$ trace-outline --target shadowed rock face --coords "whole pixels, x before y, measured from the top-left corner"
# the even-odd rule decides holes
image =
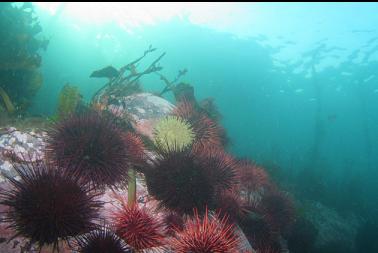
[[[378,241],[376,240],[378,236],[378,223],[371,220],[368,220],[361,225],[358,231],[356,238],[356,251],[357,253],[370,252],[378,252]]]
[[[305,218],[313,224],[318,233],[316,238],[314,247],[316,252],[353,252],[355,248],[355,239],[359,228],[361,224],[361,219],[354,215],[342,216],[340,215],[334,210],[317,202],[308,202],[306,210],[304,214]],[[338,251],[332,250],[337,248]]]

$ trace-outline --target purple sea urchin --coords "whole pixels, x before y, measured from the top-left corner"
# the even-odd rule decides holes
[[[131,248],[120,238],[114,233],[111,230],[108,226],[102,226],[102,227],[84,235],[79,237],[77,240],[78,248],[78,253],[105,253],[103,252],[112,253],[129,253],[133,252]]]
[[[43,162],[39,162],[26,165],[14,165],[16,171],[21,179],[18,181],[12,178],[8,178],[12,188],[9,190],[2,190],[0,204],[8,207],[3,221],[11,223],[8,227],[15,230],[16,236],[20,235],[29,239],[31,243],[37,243],[40,248],[46,245],[53,245],[53,251],[58,248],[58,240],[67,240],[72,236],[76,236],[93,228],[93,219],[98,218],[98,210],[103,204],[95,199],[97,195],[91,192],[89,187],[78,182],[78,180],[63,173],[58,168],[52,167]]]
[[[144,148],[130,135],[125,134],[115,126],[113,119],[103,116],[96,112],[92,111],[87,113],[79,115],[73,115],[55,124],[49,133],[49,137],[47,143],[47,157],[59,165],[67,169],[73,176],[77,176],[90,182],[99,187],[116,185],[127,180],[129,164],[135,160],[134,155]]]
[[[160,152],[157,157],[145,171],[146,181],[149,193],[160,201],[160,206],[176,212],[180,214],[192,214],[193,208],[197,208],[200,212],[204,211],[205,205],[213,206],[216,194],[221,191],[232,188],[237,181],[236,173],[233,166],[233,160],[228,158],[228,156],[223,152],[205,150],[193,152],[192,150],[187,149],[179,151],[175,150],[170,152]]]

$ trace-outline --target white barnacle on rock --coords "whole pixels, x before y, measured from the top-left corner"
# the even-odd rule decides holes
[[[6,138],[0,138],[0,147],[4,147],[5,139]]]
[[[16,138],[15,137],[11,137],[8,142],[9,145],[13,145],[16,141]]]
[[[23,147],[19,145],[18,145],[14,147],[13,151],[17,154],[24,154],[26,151],[27,150]]]
[[[27,139],[28,135],[24,133],[22,133],[18,131],[14,133],[16,134],[15,135],[18,141],[18,142],[23,143],[27,142]]]
[[[143,114],[147,111],[142,108],[138,107],[137,107],[136,109],[139,113]]]
[[[4,161],[0,167],[0,170],[3,171],[9,171],[13,168],[10,162],[6,161]]]

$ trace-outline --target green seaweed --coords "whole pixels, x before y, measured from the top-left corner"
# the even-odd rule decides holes
[[[82,99],[82,97],[77,86],[73,86],[67,83],[63,87],[59,95],[57,110],[56,114],[55,119],[60,120],[75,112],[80,104]]]
[[[130,168],[128,172],[129,177],[128,186],[128,205],[130,205],[130,206],[136,203],[136,173],[134,169]]]
[[[7,108],[8,113],[13,113],[15,110],[15,108],[8,95],[2,87],[0,87],[0,96],[2,99],[5,105],[6,110]]]

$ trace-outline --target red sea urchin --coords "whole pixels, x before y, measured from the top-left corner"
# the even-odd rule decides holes
[[[207,209],[202,220],[195,209],[194,213],[195,213],[194,217],[185,223],[184,230],[176,232],[176,236],[171,241],[171,245],[173,252],[180,253],[185,253],[189,252],[194,253],[221,253],[240,252],[240,239],[234,229],[234,225],[227,223],[227,216],[223,216],[220,220],[219,216],[209,217]]]
[[[63,171],[58,168],[52,167],[43,162],[39,162],[26,165],[13,165],[20,178],[19,182],[15,179],[8,177],[12,188],[1,193],[1,197],[0,204],[6,206],[7,210],[3,221],[11,223],[8,227],[15,230],[17,236],[22,236],[28,238],[32,244],[36,243],[41,248],[46,245],[53,245],[53,251],[58,248],[58,244],[59,240],[67,241],[69,237],[78,235],[86,232],[90,230],[94,227],[93,220],[97,218],[99,209],[103,204],[96,200],[97,194],[92,193],[87,185],[80,184],[77,179],[62,173]]]
[[[262,189],[266,190],[272,188],[272,184],[268,175],[263,168],[258,166],[252,162],[248,160],[239,160],[237,163],[238,171],[240,174],[240,182],[242,189],[249,193],[257,191],[259,191]]]
[[[114,119],[93,111],[78,115],[72,115],[57,123],[49,132],[49,136],[47,142],[47,157],[59,165],[65,168],[73,175],[91,182],[97,186],[113,186],[127,180],[129,164],[135,160],[134,155],[142,150],[141,144],[132,136],[124,133],[115,125]]]
[[[123,203],[122,207],[114,214],[114,224],[116,231],[117,235],[125,241],[129,245],[134,249],[138,251],[162,246],[164,245],[164,227],[162,223],[157,219],[150,214],[145,208],[141,208],[136,204],[129,206]]]
[[[105,252],[110,253],[129,253],[133,252],[131,248],[121,239],[114,233],[112,232],[110,228],[106,226],[102,226],[102,227],[91,232],[87,234],[80,236],[77,241],[78,247],[78,253],[103,253]]]
[[[216,194],[221,191],[232,188],[237,181],[236,173],[233,166],[233,160],[229,158],[224,152],[211,152],[207,150],[193,152],[192,150],[186,149],[184,150],[165,152],[160,152],[156,158],[152,160],[150,167],[145,170],[145,174],[148,191],[153,196],[160,201],[160,206],[176,212],[180,214],[187,214],[192,215],[193,208],[197,208],[199,212],[203,212],[206,205],[213,206]]]

